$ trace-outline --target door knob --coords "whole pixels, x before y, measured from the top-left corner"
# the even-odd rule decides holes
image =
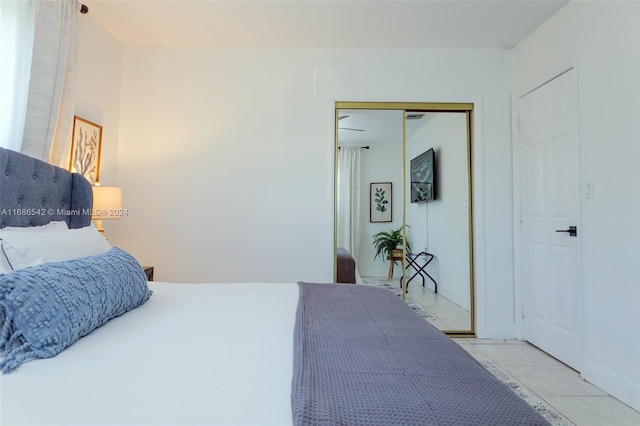
[[[566,232],[570,235],[568,236],[577,236],[577,226],[569,226],[568,229],[564,230],[557,230],[554,232]]]

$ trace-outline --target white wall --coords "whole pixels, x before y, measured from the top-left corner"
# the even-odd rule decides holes
[[[392,112],[398,115],[398,135],[395,140],[391,140],[387,143],[377,144],[370,149],[362,151],[361,164],[361,235],[360,254],[357,260],[357,267],[362,277],[386,277],[389,270],[389,263],[383,255],[374,260],[375,250],[372,244],[372,236],[376,233],[400,228],[402,224],[402,149],[402,111]],[[374,182],[392,182],[392,195],[391,199],[392,211],[392,222],[370,223],[370,184]],[[394,277],[401,277],[402,267],[394,267]]]
[[[584,362],[583,377],[635,408],[640,409],[640,218],[640,133],[639,129],[640,73],[639,61],[640,25],[640,4],[636,2],[571,2],[515,48],[513,94],[520,95],[540,84],[567,66],[576,63],[578,79],[580,152],[580,169],[582,188],[588,180],[594,182],[594,198],[588,199],[582,193],[582,279],[584,295]]]
[[[438,293],[464,308],[470,310],[469,225],[468,209],[467,138],[466,114],[462,113],[437,113],[407,141],[407,173],[409,173],[410,161],[428,149],[433,147],[436,153],[437,185],[437,200],[421,203],[407,203],[407,223],[411,225],[410,232],[413,252],[427,251],[435,256],[426,269],[438,283]],[[410,179],[407,179],[407,193],[410,194]],[[433,285],[427,277],[426,284],[433,289]]]
[[[230,282],[243,281],[332,281],[333,261],[334,100],[433,101],[478,99],[478,158],[491,160],[491,164],[477,163],[477,172],[485,186],[477,192],[490,212],[479,211],[478,232],[485,232],[484,246],[479,246],[477,271],[488,284],[479,297],[487,316],[479,325],[481,335],[491,336],[496,327],[514,336],[511,161],[510,144],[510,53],[506,51],[265,49],[153,48],[124,48],[121,100],[121,122],[118,149],[118,182],[122,185],[129,216],[117,222],[115,242],[132,252],[141,262],[155,266],[157,280]]]
[[[76,115],[103,126],[100,165],[100,180],[103,185],[117,185],[117,151],[119,136],[120,102],[120,89],[122,58],[122,46],[93,19],[90,14],[79,16],[78,61],[76,88]],[[111,235],[112,221],[103,221],[107,236]]]

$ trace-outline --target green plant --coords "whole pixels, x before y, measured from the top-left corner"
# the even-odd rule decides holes
[[[386,232],[379,232],[373,235],[373,244],[376,251],[374,258],[374,261],[378,256],[382,256],[385,258],[391,255],[392,251],[403,244],[403,231],[404,225],[397,229]],[[411,248],[408,239],[406,242],[406,251],[410,252]],[[409,228],[409,225],[405,226]]]

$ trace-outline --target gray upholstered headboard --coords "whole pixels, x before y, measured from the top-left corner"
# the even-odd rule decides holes
[[[91,184],[82,176],[14,151],[0,148],[0,228],[11,226],[23,227],[43,225],[53,221],[65,220],[71,229],[87,226],[91,223],[91,211],[93,199]]]

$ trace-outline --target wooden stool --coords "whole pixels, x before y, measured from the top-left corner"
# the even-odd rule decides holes
[[[388,275],[388,279],[391,283],[393,278],[394,266],[396,261],[402,261],[403,257],[402,255],[397,256],[391,255],[390,255],[386,257],[388,258],[386,259],[390,261],[390,266]]]

